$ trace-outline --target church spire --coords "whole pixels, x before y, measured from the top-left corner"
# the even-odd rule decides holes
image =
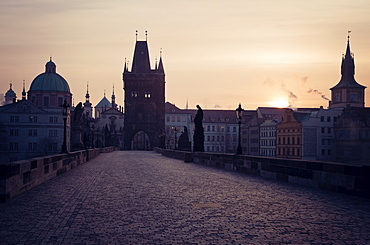
[[[115,98],[114,89],[114,83],[113,85],[113,90],[111,98],[112,100],[112,104],[111,102],[112,108],[116,108]]]
[[[25,85],[25,80],[23,80],[23,85],[22,96],[22,100],[25,100],[26,98]]]
[[[87,80],[87,90],[85,98],[86,98],[86,102],[89,102],[90,95],[89,94],[89,85]]]

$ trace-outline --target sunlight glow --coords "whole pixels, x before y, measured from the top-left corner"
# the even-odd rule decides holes
[[[283,108],[284,108],[288,107],[289,103],[288,101],[284,100],[278,100],[270,102],[270,105],[274,107]]]

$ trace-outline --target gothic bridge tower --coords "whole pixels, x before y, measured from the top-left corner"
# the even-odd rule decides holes
[[[144,41],[138,41],[136,32],[136,41],[131,71],[129,71],[125,61],[123,74],[125,119],[124,124],[124,146],[126,150],[150,150],[154,147],[159,147],[164,146],[165,118],[165,75],[161,55],[158,64],[155,64],[155,69],[151,69],[147,39]]]
[[[348,106],[355,107],[365,107],[365,89],[366,87],[357,83],[354,77],[355,73],[355,68],[354,57],[350,50],[350,37],[348,34],[346,53],[343,55],[341,67],[341,78],[338,84],[331,88],[331,99],[332,99],[329,103],[329,108],[344,108]]]

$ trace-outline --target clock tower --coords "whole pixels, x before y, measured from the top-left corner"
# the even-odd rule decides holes
[[[357,83],[354,77],[355,71],[354,57],[350,50],[350,37],[348,34],[347,46],[346,53],[342,56],[341,73],[341,78],[338,84],[331,88],[331,99],[332,99],[329,103],[329,108],[344,108],[348,106],[355,107],[365,107],[365,89],[366,87]]]

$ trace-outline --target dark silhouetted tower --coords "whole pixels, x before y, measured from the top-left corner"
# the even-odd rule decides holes
[[[341,79],[338,84],[331,88],[331,99],[329,106],[331,108],[344,108],[348,106],[355,107],[364,107],[365,103],[364,99],[365,95],[365,89],[366,87],[357,83],[354,77],[355,71],[354,57],[350,50],[350,41],[349,43],[350,36],[348,36],[347,46],[346,53],[343,55],[341,67]]]
[[[148,45],[147,41],[136,41],[131,71],[129,71],[125,62],[123,75],[124,93],[125,100],[124,103],[125,110],[124,133],[124,146],[126,150],[150,150],[154,147],[160,147],[164,146],[165,118],[165,75],[161,56],[158,65],[155,65],[155,69],[151,69],[150,62]]]

